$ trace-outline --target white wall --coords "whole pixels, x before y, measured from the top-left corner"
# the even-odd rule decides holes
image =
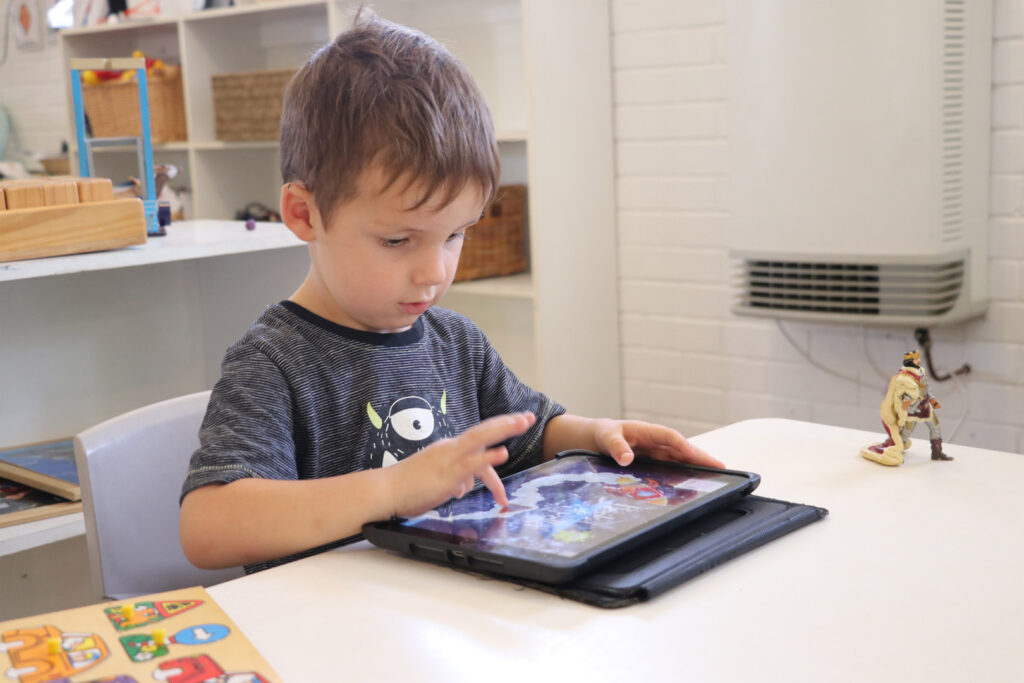
[[[23,149],[39,152],[43,157],[59,156],[61,140],[66,138],[67,122],[63,90],[63,77],[61,69],[61,55],[59,43],[44,36],[42,49],[27,52],[18,48],[11,34],[7,61],[0,68],[0,103],[8,112],[11,117],[16,136]],[[4,1],[0,5],[5,11],[8,4]]]
[[[889,375],[898,368],[903,352],[917,346],[911,329],[784,323],[785,330],[812,359],[856,380],[841,379],[814,366],[792,346],[774,322],[731,315],[732,294],[726,248],[729,206],[727,102],[727,0],[613,0],[613,42],[624,403],[627,416],[666,422],[691,435],[746,418],[776,416],[881,431],[878,409]],[[936,372],[947,372],[967,361],[973,367],[958,389],[952,382],[932,383],[932,392],[944,404],[940,414],[948,441],[1024,453],[1024,0],[994,0],[990,248],[991,307],[983,320],[931,330]]]

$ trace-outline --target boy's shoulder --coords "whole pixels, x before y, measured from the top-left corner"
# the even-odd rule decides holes
[[[484,335],[479,328],[470,318],[449,309],[435,306],[427,310],[420,318],[423,322],[425,334],[435,336],[443,340],[453,340],[469,338],[478,339]]]
[[[428,309],[421,317],[425,324],[440,327],[476,327],[472,320],[456,311],[438,306],[435,306]]]
[[[316,350],[320,345],[316,343],[316,338],[320,333],[315,325],[310,325],[292,312],[282,302],[269,305],[238,339],[227,350],[226,359],[236,359],[258,357],[265,357],[278,364],[289,361],[317,355]]]
[[[269,343],[276,345],[290,342],[303,335],[296,324],[295,318],[281,303],[268,305],[236,343],[236,345]]]

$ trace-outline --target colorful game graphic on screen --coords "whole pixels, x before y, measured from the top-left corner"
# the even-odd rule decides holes
[[[509,545],[528,548],[534,551],[571,558],[619,535],[624,527],[643,523],[663,516],[666,510],[694,500],[720,488],[726,483],[714,473],[655,469],[638,462],[627,470],[593,459],[570,458],[552,463],[553,468],[541,476],[523,471],[504,480],[510,505],[503,512],[488,490],[479,490],[461,499],[454,500],[423,515],[404,521],[405,525],[457,536],[463,542],[483,550]]]

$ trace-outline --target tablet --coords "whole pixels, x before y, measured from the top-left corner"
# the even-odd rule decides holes
[[[489,491],[481,488],[419,516],[365,524],[363,536],[375,545],[425,560],[554,584],[568,581],[659,534],[734,501],[755,489],[761,479],[757,474],[638,459],[628,467],[620,467],[611,458],[588,451],[566,451],[553,460],[504,478],[509,505],[502,511]]]

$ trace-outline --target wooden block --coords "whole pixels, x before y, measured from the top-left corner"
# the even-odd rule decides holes
[[[24,209],[39,207],[44,206],[44,197],[41,183],[34,184],[14,184],[6,186],[3,190],[6,198],[6,204],[9,210]]]
[[[138,199],[119,199],[106,201],[27,209],[14,209],[0,213],[0,261],[19,260],[104,250],[145,243],[147,238],[145,217],[142,201]]]
[[[112,200],[114,197],[112,183],[110,179],[104,178],[81,178],[77,179],[79,203],[85,203]]]
[[[4,190],[0,189],[0,211],[5,210],[6,208],[6,202]]]
[[[76,181],[72,180],[66,181],[51,181],[46,183],[42,186],[45,206],[54,206],[78,203],[78,185]]]

